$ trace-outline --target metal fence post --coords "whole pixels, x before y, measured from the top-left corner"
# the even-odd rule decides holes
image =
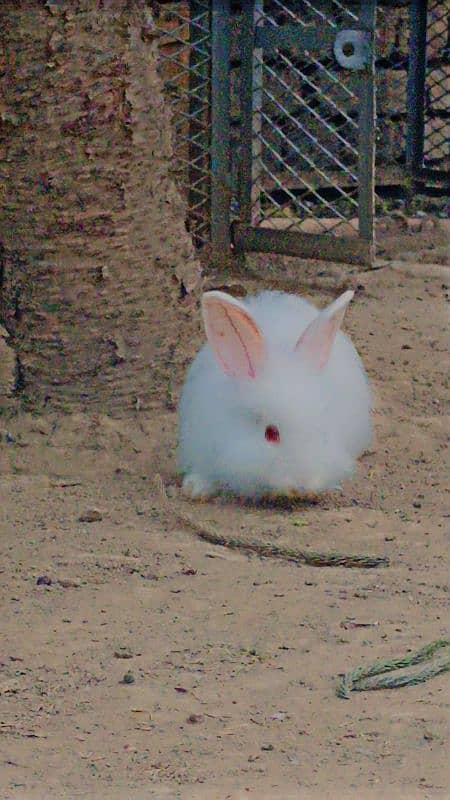
[[[423,165],[424,145],[425,96],[426,49],[427,27],[427,12],[428,0],[411,0],[410,7],[410,27],[407,96],[407,123],[406,146],[406,162],[411,182],[411,191],[414,191],[414,181]]]
[[[251,224],[252,218],[253,153],[253,141],[254,137],[253,118],[254,49],[255,0],[250,0],[243,5],[240,39],[241,74],[240,95],[241,128],[242,132],[239,150],[239,176],[240,182],[239,193],[240,223]]]
[[[254,48],[253,59],[252,126],[253,131],[252,174],[252,220],[258,220],[261,214],[260,201],[261,187],[260,189],[261,169],[261,161],[263,154],[263,147],[261,139],[262,127],[263,85],[263,48]],[[264,5],[264,0],[255,0],[254,17],[255,30],[258,25],[262,25],[264,21],[263,13]]]
[[[376,0],[361,0],[359,26],[369,32],[372,38],[370,50],[370,59],[361,76],[360,83],[359,112],[359,140],[358,149],[359,153],[358,166],[358,204],[359,236],[368,242],[370,247],[369,257],[370,267],[374,261],[374,210],[375,206],[374,185],[375,163],[375,118],[376,114],[375,99],[375,72],[374,35],[376,12]]]
[[[225,266],[231,254],[230,204],[231,200],[230,118],[230,0],[212,0],[211,25],[211,144],[210,152],[211,164],[211,253],[213,262],[219,266]]]

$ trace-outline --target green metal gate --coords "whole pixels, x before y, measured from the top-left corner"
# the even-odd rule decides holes
[[[408,75],[408,123],[406,147],[406,156],[412,180],[413,191],[426,181],[449,183],[450,142],[449,109],[450,77],[450,3],[446,0],[411,0],[410,10],[411,26],[410,57]]]
[[[205,259],[224,263],[232,252],[264,251],[371,265],[374,259],[375,169],[377,176],[377,195],[384,188],[414,193],[417,187],[444,178],[448,144],[448,0],[380,0],[379,8],[374,0],[181,0],[151,3],[159,43],[161,74],[173,112],[174,178],[185,191],[187,226]],[[380,85],[380,108],[375,119],[375,76]]]
[[[375,124],[373,48],[376,4],[371,0],[349,3],[314,2],[282,3],[277,0],[244,3],[239,39],[241,51],[240,82],[242,143],[238,151],[239,201],[239,218],[232,226],[236,250],[253,250],[370,264],[373,260],[374,178],[374,134]]]
[[[186,2],[153,4],[160,33],[161,71],[173,111],[176,178],[186,185],[188,226],[198,247],[204,247],[216,262],[224,261],[231,252],[268,251],[370,264],[373,258],[374,110],[373,46],[375,1],[302,0],[286,3],[275,0],[193,0]]]

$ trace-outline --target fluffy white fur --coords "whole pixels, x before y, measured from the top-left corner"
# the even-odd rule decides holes
[[[339,331],[334,340],[328,360],[323,369],[316,369],[302,351],[294,349],[301,334],[318,314],[318,309],[300,297],[279,292],[265,291],[240,301],[248,310],[264,337],[266,358],[255,378],[230,376],[224,372],[208,342],[201,348],[189,369],[180,399],[178,460],[179,468],[184,477],[183,489],[192,496],[204,496],[223,491],[254,498],[266,494],[288,494],[292,492],[314,492],[334,487],[352,474],[356,459],[369,444],[371,436],[370,411],[371,400],[367,377],[357,352],[348,336]],[[265,440],[266,425],[277,425],[281,441],[277,445]]]

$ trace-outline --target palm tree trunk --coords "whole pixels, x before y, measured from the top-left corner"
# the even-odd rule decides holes
[[[3,247],[0,268],[0,324],[7,330],[16,360],[14,390],[30,407],[101,408],[117,413],[163,400],[169,378],[178,379],[183,355],[180,345],[191,337],[196,327],[190,305],[195,297],[199,271],[191,242],[184,226],[184,205],[170,174],[171,145],[170,120],[157,71],[158,40],[145,0],[98,0],[29,1],[19,3],[3,0],[0,10],[1,46],[4,62],[0,70],[0,83],[6,103],[0,110],[0,239]]]

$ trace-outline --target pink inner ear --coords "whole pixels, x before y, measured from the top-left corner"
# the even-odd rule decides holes
[[[265,351],[263,335],[255,322],[245,307],[241,303],[225,293],[217,291],[211,291],[203,295],[202,302],[202,311],[207,338],[217,360],[226,374],[236,377],[247,377],[254,378],[265,360]]]
[[[321,370],[325,367],[328,361],[335,338],[343,320],[347,306],[354,295],[354,291],[347,291],[319,313],[317,317],[312,321],[301,335],[296,345],[295,350],[306,355],[307,359],[314,368]]]

